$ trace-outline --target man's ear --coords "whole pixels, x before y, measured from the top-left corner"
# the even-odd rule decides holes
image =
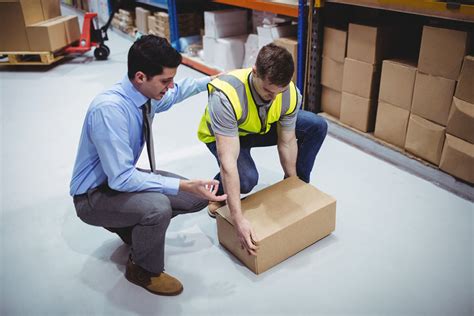
[[[254,64],[252,67],[252,74],[255,76],[257,76],[256,66]]]
[[[134,78],[137,83],[142,83],[146,81],[147,79],[147,75],[140,71],[137,71],[135,74]]]

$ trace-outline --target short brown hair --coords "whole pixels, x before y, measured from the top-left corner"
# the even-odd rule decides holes
[[[272,84],[282,87],[288,85],[290,82],[294,72],[294,63],[291,54],[284,48],[271,43],[261,48],[256,59],[256,66],[257,76],[263,80],[267,79]]]

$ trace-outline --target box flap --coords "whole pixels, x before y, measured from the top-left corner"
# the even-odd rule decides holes
[[[302,219],[308,215],[334,202],[334,198],[320,191],[313,186],[304,182],[296,177],[290,177],[271,186],[248,196],[242,199],[242,212],[244,217],[249,220],[257,237],[257,242]],[[217,211],[220,215],[233,225],[233,221],[230,214],[228,207],[224,206]]]

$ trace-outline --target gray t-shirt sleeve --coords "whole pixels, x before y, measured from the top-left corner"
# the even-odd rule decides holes
[[[218,91],[213,91],[210,95],[209,99],[208,108],[211,120],[211,127],[214,133],[225,136],[238,136],[238,126],[236,117],[232,106],[226,96],[222,92]]]
[[[298,88],[296,88],[297,96],[297,103],[295,111],[287,115],[282,115],[280,118],[278,123],[283,130],[294,130],[296,125],[297,114],[301,106],[302,101],[302,97],[300,92]]]

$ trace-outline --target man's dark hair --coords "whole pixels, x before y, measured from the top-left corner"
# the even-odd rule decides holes
[[[162,73],[164,67],[169,68],[177,68],[180,64],[182,60],[182,56],[170,44],[165,38],[152,35],[145,35],[138,39],[131,47],[128,53],[128,75],[129,79],[133,79],[137,71],[141,71],[149,78]]]
[[[261,48],[256,59],[256,66],[257,76],[263,80],[267,79],[272,84],[282,87],[288,85],[294,73],[294,63],[291,54],[284,48],[271,43]]]

